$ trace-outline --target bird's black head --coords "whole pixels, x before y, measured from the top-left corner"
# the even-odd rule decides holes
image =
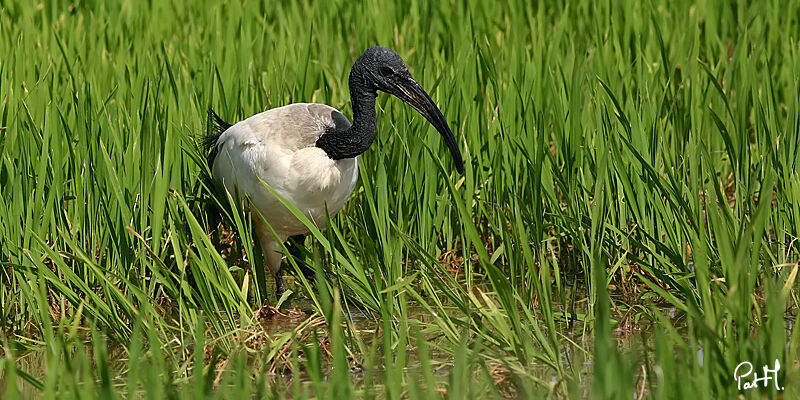
[[[430,122],[441,134],[453,157],[458,173],[463,173],[463,160],[456,141],[450,128],[440,110],[421,86],[414,80],[402,58],[394,51],[388,48],[380,46],[374,46],[367,49],[359,58],[354,65],[350,77],[351,92],[354,87],[360,87],[370,92],[381,91],[394,95],[409,104]]]
[[[388,48],[380,46],[374,46],[367,49],[358,59],[353,67],[353,71],[359,70],[358,78],[364,80],[360,84],[364,85],[373,90],[378,90],[393,94],[401,81],[410,79],[413,80],[403,59],[394,51]],[[351,77],[356,77],[351,74]]]

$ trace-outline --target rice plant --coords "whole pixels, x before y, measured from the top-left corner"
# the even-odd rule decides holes
[[[204,5],[177,0],[168,2],[0,2],[0,391],[2,398],[644,398],[795,398],[799,390],[797,313],[800,246],[800,4],[793,2],[654,1],[597,3],[581,0],[565,3],[422,1],[232,2]],[[443,112],[455,134],[466,163],[463,176],[445,167],[447,150],[434,130],[409,106],[380,96],[377,142],[360,159],[359,183],[343,210],[305,240],[302,259],[287,258],[284,266],[290,295],[276,299],[252,238],[248,209],[211,189],[201,147],[210,105],[232,122],[292,102],[324,102],[352,117],[347,81],[350,66],[366,47],[378,44],[397,50]],[[744,388],[755,376],[735,378],[738,366],[747,360],[759,374],[779,361],[775,379]],[[301,274],[299,261],[312,266],[314,279]]]

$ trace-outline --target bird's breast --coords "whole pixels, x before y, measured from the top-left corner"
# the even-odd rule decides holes
[[[313,147],[299,150],[292,157],[287,178],[287,186],[293,186],[292,192],[303,197],[298,199],[298,203],[317,204],[327,200],[329,209],[338,211],[354,188],[357,177],[357,162],[356,158],[339,160],[333,160],[320,148]]]
[[[321,149],[314,147],[299,150],[292,155],[286,181],[287,195],[296,206],[319,225],[324,223],[326,210],[332,217],[342,208],[354,189],[358,175],[357,158],[333,160]]]
[[[310,147],[296,151],[291,157],[288,174],[287,175],[288,181],[292,182],[297,188],[303,192],[324,194],[336,189],[338,185],[342,184],[343,179],[350,171],[351,165],[348,163],[341,163],[331,159],[327,155],[322,149],[315,147]]]

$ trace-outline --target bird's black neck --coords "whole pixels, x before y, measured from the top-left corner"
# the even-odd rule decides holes
[[[347,130],[337,130],[333,129],[325,133],[318,139],[316,146],[324,150],[330,158],[336,160],[355,157],[366,151],[372,143],[376,135],[377,127],[375,104],[377,93],[365,80],[364,72],[357,63],[351,72],[349,82],[352,108],[353,112],[353,125]]]

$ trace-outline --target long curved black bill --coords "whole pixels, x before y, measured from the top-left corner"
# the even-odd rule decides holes
[[[402,80],[396,87],[397,91],[393,94],[410,105],[429,121],[439,132],[443,138],[452,155],[456,168],[459,173],[463,173],[463,160],[455,138],[450,128],[440,110],[422,87],[413,78],[409,77]]]

